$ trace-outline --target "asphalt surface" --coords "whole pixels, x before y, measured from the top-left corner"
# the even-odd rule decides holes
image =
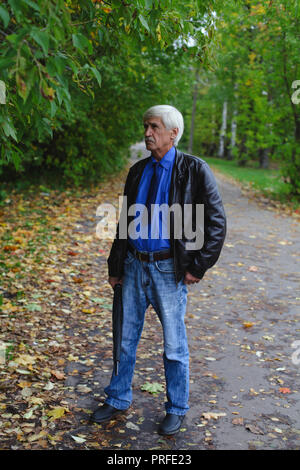
[[[153,394],[142,390],[144,383],[164,385],[162,330],[152,307],[147,311],[144,329],[138,349],[133,388],[133,403],[128,411],[107,424],[91,425],[87,422],[88,413],[78,412],[78,427],[71,434],[85,434],[87,441],[82,448],[91,448],[88,444],[91,437],[105,449],[143,449],[196,450],[300,449],[300,328],[299,319],[300,291],[299,260],[300,250],[299,223],[296,219],[249,198],[242,193],[241,189],[219,175],[217,180],[223,199],[228,222],[228,233],[220,259],[199,284],[189,287],[186,323],[190,349],[190,407],[179,433],[173,437],[162,437],[157,432],[158,424],[164,416],[165,390]],[[75,404],[78,410],[91,410],[104,400],[104,389],[110,378],[112,362],[109,354],[102,356],[89,379],[90,394],[69,394],[69,402]],[[143,145],[137,144],[133,149],[133,161],[144,153]],[[66,384],[72,386],[72,376]],[[75,365],[80,372],[80,364]]]

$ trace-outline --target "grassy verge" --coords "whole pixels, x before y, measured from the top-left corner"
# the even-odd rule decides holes
[[[273,169],[261,169],[256,167],[250,162],[249,166],[243,167],[238,166],[236,162],[212,157],[205,157],[205,159],[212,169],[220,172],[226,176],[232,178],[241,184],[246,189],[251,189],[262,195],[271,199],[279,201],[283,203],[287,203],[291,204],[296,208],[300,206],[300,201],[290,200],[287,188],[281,177],[279,170]]]

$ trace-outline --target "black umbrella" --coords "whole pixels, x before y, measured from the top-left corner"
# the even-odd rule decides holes
[[[122,292],[122,285],[118,282],[114,287],[113,308],[112,315],[113,337],[113,351],[114,369],[115,375],[118,375],[118,371],[120,359],[121,347],[122,335],[123,315]]]

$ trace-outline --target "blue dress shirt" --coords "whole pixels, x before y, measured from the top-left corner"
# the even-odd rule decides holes
[[[146,205],[147,197],[151,180],[154,170],[154,165],[158,165],[156,170],[159,183],[155,200],[155,204],[168,204],[172,170],[175,159],[175,147],[172,147],[163,157],[158,163],[152,155],[151,159],[145,167],[139,185],[136,201],[136,205],[141,204]],[[163,220],[162,212],[159,213],[159,217],[154,215],[152,222],[152,228],[150,221],[150,213],[149,216],[147,229],[143,232],[141,229],[142,221],[141,223],[142,212],[138,210],[138,206],[136,207],[135,228],[135,234],[139,233],[138,238],[134,239],[129,237],[130,242],[138,251],[149,252],[164,250],[170,248],[170,244],[169,237],[162,238],[166,234],[165,229],[163,232],[162,218]],[[154,232],[156,238],[151,238],[151,227]],[[148,234],[148,238],[144,237]]]

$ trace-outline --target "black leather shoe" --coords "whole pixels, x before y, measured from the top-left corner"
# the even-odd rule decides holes
[[[96,423],[101,423],[107,421],[108,421],[113,418],[113,416],[117,414],[118,413],[122,412],[122,410],[116,408],[106,403],[104,403],[101,407],[94,411],[92,415],[91,416],[90,421]]]
[[[167,413],[164,419],[160,425],[158,429],[158,433],[162,435],[172,435],[176,433],[180,430],[181,425],[185,416],[183,415],[181,416],[173,414]]]

